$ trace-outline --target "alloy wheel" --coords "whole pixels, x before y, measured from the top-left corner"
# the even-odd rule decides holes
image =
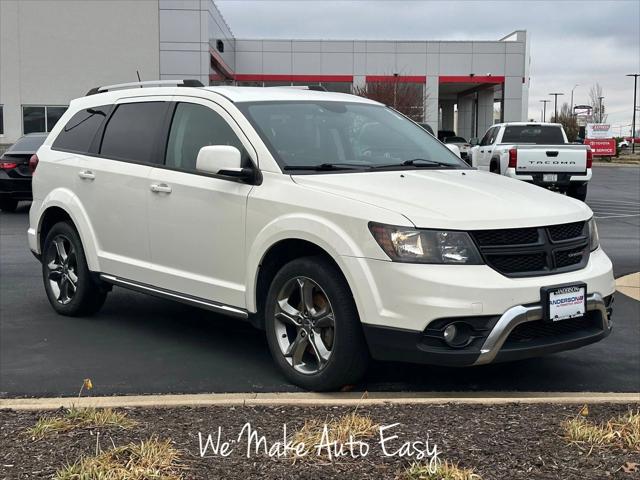
[[[287,281],[278,294],[276,300],[274,324],[276,336],[280,350],[287,361],[296,371],[306,374],[315,374],[321,371],[327,364],[331,356],[335,332],[335,321],[333,309],[325,292],[316,282],[309,278],[300,276]]]
[[[65,305],[72,301],[77,291],[78,280],[77,271],[77,255],[74,247],[69,238],[61,234],[56,236],[50,244],[46,254],[47,278],[51,290],[58,303]]]

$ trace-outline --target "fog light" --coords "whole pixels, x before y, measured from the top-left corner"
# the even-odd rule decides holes
[[[453,322],[446,326],[443,331],[443,340],[446,342],[448,346],[455,348],[462,348],[468,346],[472,339],[472,334],[473,330],[471,326],[464,322]]]
[[[452,347],[455,343],[455,338],[457,334],[457,328],[455,324],[451,323],[444,330],[443,334],[445,342]]]

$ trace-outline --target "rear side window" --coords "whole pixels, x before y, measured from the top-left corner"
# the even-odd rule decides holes
[[[202,147],[212,145],[222,145],[233,146],[239,149],[245,166],[250,162],[247,153],[238,137],[224,119],[214,111],[202,105],[186,103],[179,103],[176,108],[172,123],[167,145],[165,165],[169,167],[188,170],[195,170],[198,152]]]
[[[83,153],[87,153],[96,134],[107,116],[111,106],[100,106],[79,111],[69,120],[52,144],[53,149]]]
[[[167,105],[166,101],[119,104],[106,125],[101,145],[100,154],[105,157],[128,161],[151,163],[161,163],[161,159],[154,157]]]
[[[519,125],[517,126],[507,126],[503,135],[502,143],[523,144],[532,144],[559,145],[565,143],[561,128],[557,126],[531,125]]]

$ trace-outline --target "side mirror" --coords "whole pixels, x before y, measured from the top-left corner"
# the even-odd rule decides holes
[[[469,140],[469,144],[472,146],[475,146],[479,144],[478,138],[474,137]]]
[[[458,157],[461,158],[460,150],[458,146],[454,144],[445,144],[446,147]]]
[[[236,147],[223,145],[216,145],[214,146],[205,146],[200,149],[196,161],[196,169],[203,172],[214,174],[229,174],[234,175],[230,172],[241,172],[241,156],[240,152]]]

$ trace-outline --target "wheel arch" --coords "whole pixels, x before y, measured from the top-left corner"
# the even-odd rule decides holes
[[[57,190],[50,193],[42,203],[40,211],[36,236],[39,253],[43,253],[43,243],[50,228],[57,223],[61,221],[66,221],[70,222],[78,233],[80,238],[89,270],[98,272],[100,271],[95,238],[91,224],[85,210],[80,203],[78,198],[71,192],[66,190]]]
[[[297,237],[291,237],[278,240],[273,243],[265,250],[255,271],[255,276],[248,285],[251,287],[247,297],[249,311],[254,313],[249,316],[251,321],[257,328],[264,328],[264,319],[263,315],[265,302],[270,285],[277,272],[285,265],[294,259],[313,256],[322,258],[329,262],[338,270],[349,287],[351,294],[355,299],[354,292],[345,269],[338,255],[330,253],[326,248],[311,240]]]

